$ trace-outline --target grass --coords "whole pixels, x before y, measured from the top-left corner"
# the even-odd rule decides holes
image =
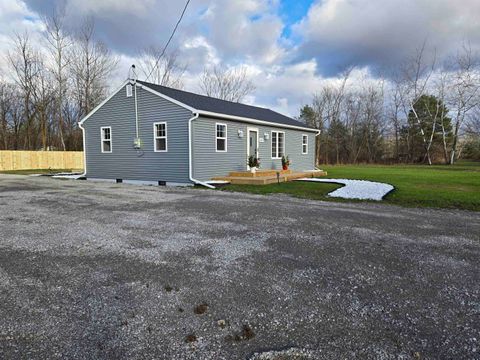
[[[322,166],[321,169],[328,171],[328,178],[337,178],[356,179],[376,181],[392,184],[396,189],[385,197],[384,202],[392,204],[410,207],[427,207],[457,209],[480,211],[480,162],[461,162],[453,166],[439,165],[430,166],[418,165],[354,165]],[[284,193],[297,197],[321,200],[347,201],[328,197],[327,194],[340,186],[333,184],[290,182],[263,186],[241,185],[231,185],[223,188],[228,191],[236,191],[260,194]]]
[[[480,162],[471,162],[463,161],[453,166],[439,165],[430,166],[422,165],[354,165],[322,166],[328,173],[328,178],[339,178],[369,180],[389,183],[393,185],[396,189],[385,197],[384,202],[392,204],[410,207],[431,207],[480,211]],[[326,194],[342,186],[337,184],[297,182],[280,183],[261,186],[251,185],[232,185],[226,186],[221,190],[244,192],[259,194],[269,194],[282,193],[297,197],[317,200],[342,201],[348,200],[330,198]],[[30,170],[3,171],[0,173],[25,175],[38,174],[47,174],[72,171],[72,169],[34,169]]]
[[[4,171],[0,171],[1,174],[7,174],[22,175],[43,174],[53,174],[61,172],[71,172],[75,170],[73,169],[27,169],[25,170],[16,170]]]
[[[262,185],[231,185],[221,188],[223,190],[230,191],[245,192],[263,195],[284,193],[295,197],[319,200],[328,200],[327,195],[330,192],[342,186],[337,184],[322,183],[296,182],[286,182],[286,183]]]

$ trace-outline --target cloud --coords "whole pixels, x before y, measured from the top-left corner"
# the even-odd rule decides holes
[[[208,37],[208,43],[216,49],[223,59],[232,62],[246,59],[252,62],[272,63],[281,57],[285,50],[280,45],[280,39],[283,27],[282,21],[277,14],[278,4],[273,0],[249,0],[235,1],[213,0],[197,0],[190,3],[184,18],[173,40],[171,48],[180,48],[185,43],[191,43],[192,39],[199,36]],[[115,51],[130,55],[138,54],[142,49],[154,45],[159,47],[165,44],[186,3],[182,1],[139,0],[66,0],[62,2],[51,0],[24,0],[31,10],[43,15],[51,15],[56,8],[63,7],[69,26],[77,28],[86,17],[94,17],[98,36]]]
[[[199,91],[199,78],[204,68],[215,64],[230,67],[244,66],[257,88],[255,93],[246,98],[246,102],[275,109],[293,116],[297,115],[301,105],[311,102],[312,95],[326,84],[339,84],[341,71],[352,64],[358,67],[351,75],[350,84],[376,83],[380,68],[393,68],[427,39],[429,48],[435,48],[439,57],[444,57],[453,52],[465,41],[469,41],[474,49],[480,49],[480,0],[318,0],[311,5],[305,0],[192,0],[169,49],[177,51],[179,60],[188,67],[183,80],[186,90]],[[124,80],[132,63],[139,64],[138,57],[143,49],[150,46],[163,48],[185,4],[184,0],[0,0],[0,50],[4,55],[9,45],[8,37],[14,29],[32,31],[32,36],[41,37],[41,16],[53,14],[55,7],[63,6],[69,26],[76,28],[86,16],[94,17],[96,25],[96,37],[106,43],[120,59],[119,69],[111,80],[112,87]]]
[[[208,34],[209,40],[222,55],[228,59],[243,58],[251,62],[270,64],[280,59],[285,51],[279,43],[283,28],[283,22],[277,14],[277,5],[275,1],[265,0],[221,1],[211,2],[200,21],[205,22],[208,27]]]
[[[480,48],[480,23],[478,19],[480,12],[480,2],[476,0],[449,1],[443,0],[326,0],[315,3],[310,9],[306,17],[295,26],[295,32],[305,40],[299,49],[299,57],[304,58],[316,57],[320,71],[326,75],[336,74],[351,65],[369,66],[373,68],[394,66],[414,52],[425,40],[430,48],[435,48],[439,57],[444,57],[456,50],[462,41],[469,41],[475,48]]]
[[[321,90],[323,86],[339,86],[343,81],[343,74],[326,77],[319,75],[317,62],[314,58],[303,62],[290,65],[276,66],[266,69],[257,69],[257,75],[254,77],[257,88],[255,95],[255,104],[271,108],[282,113],[292,116],[298,116],[301,106],[311,103],[313,96]],[[352,70],[349,76],[347,85],[350,89],[354,90],[361,87],[370,86],[381,86],[382,79],[377,79],[368,67],[359,67]]]
[[[136,55],[146,48],[153,45],[163,46],[170,35],[182,11],[185,4],[181,1],[137,0],[133,1],[129,0],[66,0],[62,2],[51,0],[24,0],[29,9],[43,15],[51,16],[57,10],[62,9],[65,14],[67,24],[73,29],[78,28],[87,17],[94,18],[97,37],[104,42],[116,52],[132,56]],[[199,6],[189,8],[181,27],[173,42],[172,47],[176,47],[182,40],[182,34],[194,21],[198,14]]]
[[[7,64],[7,54],[11,49],[13,45],[13,38],[17,32],[17,34],[29,33],[32,40],[37,42],[41,40],[41,32],[43,29],[43,25],[35,12],[30,11],[22,1],[16,0],[0,0],[0,76],[8,77]]]

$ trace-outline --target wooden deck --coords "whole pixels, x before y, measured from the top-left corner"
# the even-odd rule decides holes
[[[321,170],[300,172],[289,170],[259,170],[255,173],[251,173],[250,171],[234,172],[230,172],[228,176],[215,177],[211,180],[229,181],[231,184],[254,185],[265,185],[280,182],[285,182],[306,177],[312,177],[327,176],[326,172]],[[276,177],[278,172],[278,178]]]

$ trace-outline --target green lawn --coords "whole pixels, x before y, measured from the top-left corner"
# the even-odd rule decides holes
[[[388,183],[393,185],[396,189],[385,197],[384,202],[409,207],[430,207],[460,209],[480,211],[480,163],[470,162],[463,162],[453,166],[437,165],[433,166],[413,165],[393,165],[389,166],[375,165],[358,165],[320,166],[328,172],[328,178],[339,178],[369,180]],[[227,191],[239,191],[260,194],[283,193],[302,198],[325,200],[347,201],[329,198],[326,194],[340,186],[333,184],[290,182],[291,183],[275,184],[263,186],[231,185],[223,189]]]
[[[327,200],[326,195],[330,192],[342,186],[337,184],[322,183],[296,182],[288,182],[286,183],[263,185],[228,185],[219,189],[227,191],[247,192],[249,193],[267,195],[265,194],[283,193],[297,197],[320,200]]]
[[[53,174],[61,172],[70,172],[74,170],[70,169],[28,169],[26,170],[20,170],[4,171],[0,171],[0,173],[5,174],[23,175],[42,174]]]

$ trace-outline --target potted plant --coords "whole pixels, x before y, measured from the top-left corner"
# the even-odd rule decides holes
[[[252,173],[255,173],[258,167],[259,168],[260,166],[260,159],[258,158],[254,155],[250,155],[248,158],[248,165]]]
[[[288,168],[291,163],[288,154],[285,158],[285,156],[282,156],[281,162],[282,160],[282,166],[283,170],[288,170]]]

